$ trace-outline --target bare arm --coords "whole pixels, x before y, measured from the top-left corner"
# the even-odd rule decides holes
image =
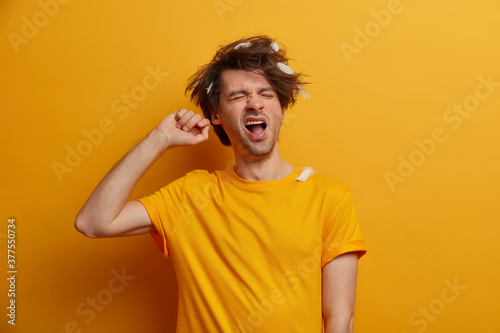
[[[190,111],[183,109],[166,116],[156,128],[152,131],[105,176],[92,193],[78,214],[75,223],[75,229],[89,237],[106,237],[136,235],[150,232],[155,230],[144,207],[137,201],[127,201],[130,194],[136,183],[142,175],[161,154],[165,150],[171,147],[185,145],[195,145],[208,139],[209,121]]]
[[[356,252],[341,255],[329,262],[323,269],[323,315],[325,322],[325,333],[353,333],[356,286],[358,263],[358,256]]]

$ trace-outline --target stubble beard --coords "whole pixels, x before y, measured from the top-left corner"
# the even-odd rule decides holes
[[[255,141],[251,140],[243,127],[242,133],[238,133],[240,140],[238,150],[241,156],[246,159],[262,159],[270,155],[273,151],[277,143],[278,138],[281,127],[281,119],[274,119],[269,122],[266,131],[267,131],[266,136],[263,140]]]

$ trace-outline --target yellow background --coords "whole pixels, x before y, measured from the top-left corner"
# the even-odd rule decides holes
[[[1,199],[1,271],[6,272],[7,218],[17,219],[17,326],[7,325],[7,284],[4,277],[1,282],[1,332],[173,332],[175,327],[177,291],[175,275],[169,261],[162,258],[149,235],[111,239],[88,239],[74,231],[74,217],[92,190],[109,169],[167,114],[183,107],[194,108],[183,93],[187,78],[213,56],[216,46],[246,35],[267,33],[288,47],[292,67],[309,75],[311,99],[299,101],[288,113],[280,140],[281,155],[294,165],[314,167],[317,171],[341,180],[351,188],[369,251],[360,262],[355,332],[499,332],[498,303],[500,297],[499,238],[500,104],[500,4],[494,0],[460,1],[429,0],[373,1],[267,1],[260,0],[132,1],[74,1],[50,7],[48,16],[38,1],[0,1],[0,21]],[[193,148],[177,148],[163,155],[139,182],[131,198],[145,195],[195,168],[220,169],[233,157],[230,149],[222,148],[213,132],[208,142]],[[139,93],[148,68],[169,72],[128,114],[113,112],[112,103],[124,94]],[[498,83],[461,124],[444,120],[452,105],[473,100],[481,77]],[[70,171],[58,176],[53,162],[66,164],[67,147],[78,148],[88,153]],[[418,165],[392,185],[386,180],[387,172],[397,175],[402,158],[408,160],[411,154]],[[441,129],[447,140],[427,146],[429,155],[419,154],[415,139],[428,143],[434,129]],[[104,119],[112,129],[89,148],[83,130],[94,133]],[[91,309],[87,302],[98,296],[107,303],[91,318],[76,309]],[[119,286],[113,274],[124,270],[130,279],[117,293],[109,293],[109,283]],[[12,42],[14,34],[21,38],[23,32],[31,37],[18,44]],[[37,31],[23,26],[36,19]],[[453,292],[448,285],[456,283],[463,287]],[[351,54],[341,50],[349,43]],[[484,85],[479,91],[485,96],[488,91]]]

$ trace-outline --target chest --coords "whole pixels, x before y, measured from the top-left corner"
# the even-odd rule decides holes
[[[198,203],[199,208],[188,216],[185,225],[181,228],[176,228],[176,238],[183,252],[192,252],[202,256],[208,255],[218,257],[237,257],[248,258],[278,266],[289,265],[308,259],[314,258],[321,249],[324,212],[321,198],[312,196],[306,198],[290,193],[244,193],[244,195],[231,195],[224,193],[219,196],[200,196],[191,198],[191,205]]]

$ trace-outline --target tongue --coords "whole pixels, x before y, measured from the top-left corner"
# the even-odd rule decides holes
[[[255,134],[259,134],[263,132],[264,130],[263,126],[261,124],[257,124],[255,125],[251,125],[247,126],[248,130],[253,133]]]

